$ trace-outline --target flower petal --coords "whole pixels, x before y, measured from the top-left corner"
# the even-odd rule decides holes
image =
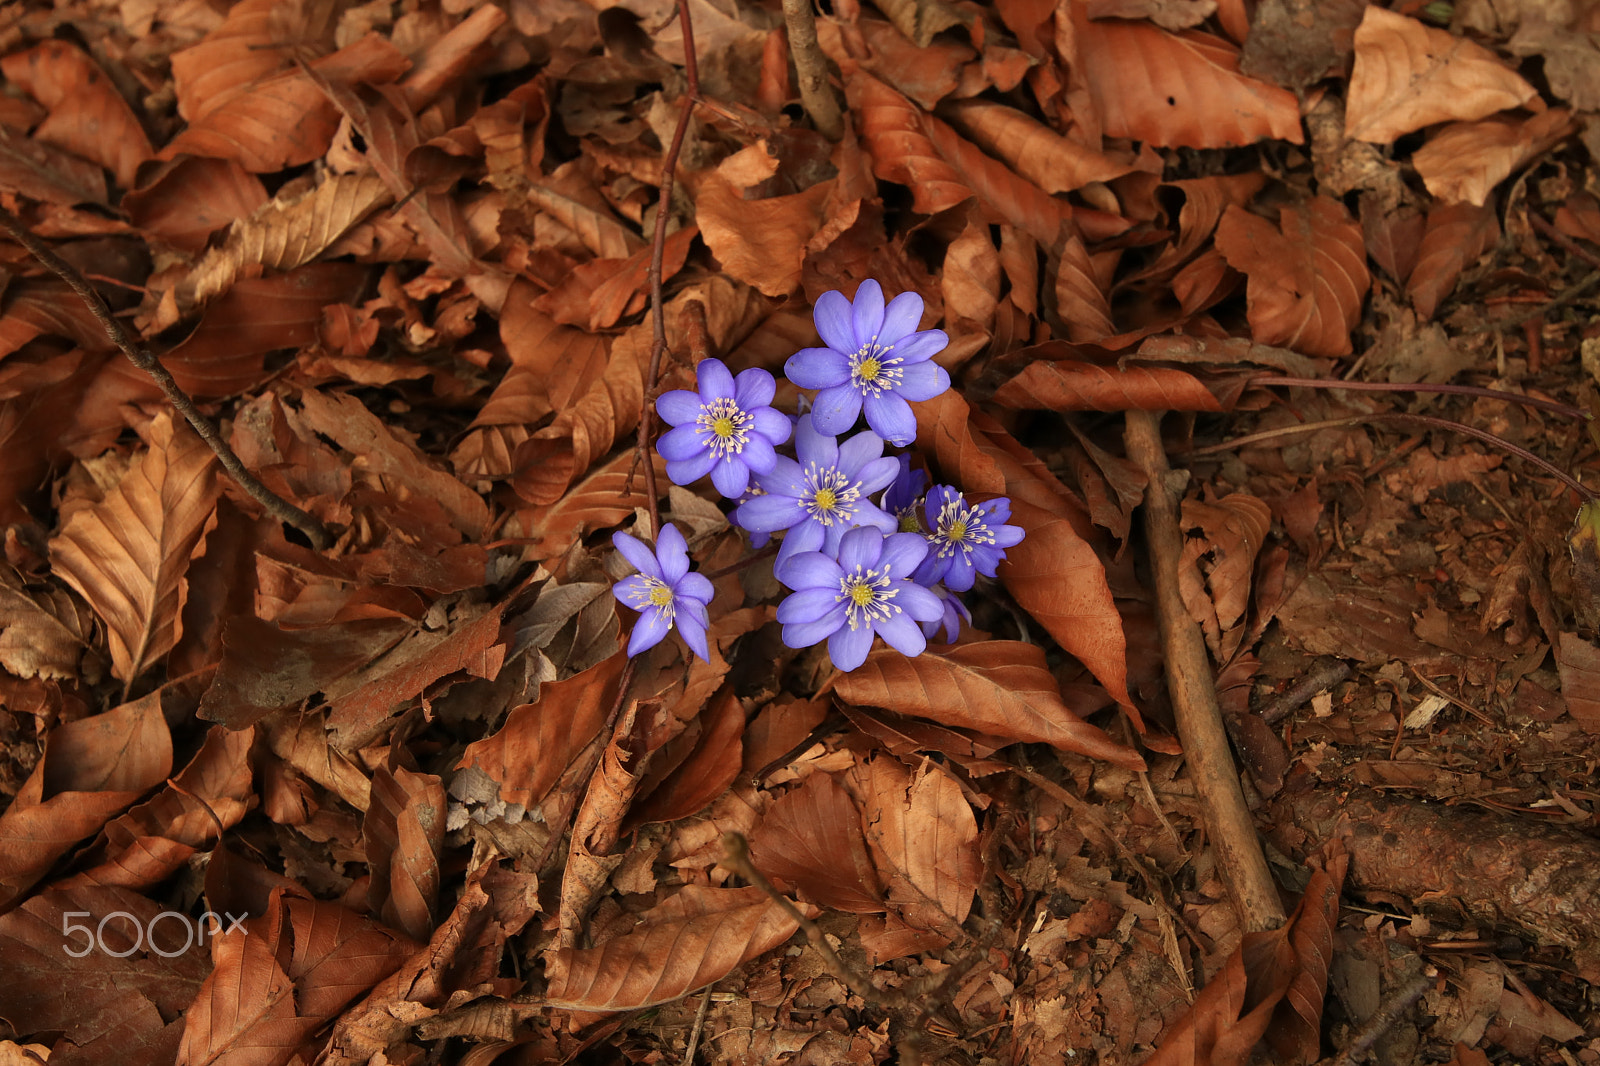
[[[677,619],[677,627],[689,649],[700,659],[709,663],[709,649],[707,639],[707,630],[704,624],[687,613],[680,613]]]
[[[832,348],[805,348],[795,353],[785,362],[784,373],[788,379],[800,388],[821,389],[846,383],[849,379],[849,365],[845,356]]]
[[[893,575],[908,576],[925,560],[928,550],[928,544],[925,538],[915,533],[897,533],[884,539],[878,565],[891,567]]]
[[[920,655],[926,647],[926,638],[920,629],[908,614],[898,614],[876,623],[874,627],[879,635],[894,649],[909,657]]]
[[[687,600],[697,601],[702,603],[710,601],[714,595],[714,589],[709,579],[702,574],[692,572],[684,575],[675,585],[674,592],[680,602]]]
[[[854,425],[861,411],[862,399],[860,391],[852,384],[841,384],[824,389],[818,394],[810,417],[819,433],[832,436],[849,431]]]
[[[793,422],[784,414],[771,407],[759,407],[750,412],[752,419],[751,428],[754,434],[762,436],[775,446],[788,441],[794,430]]]
[[[884,317],[884,299],[881,286],[876,280],[869,278],[861,283],[852,302],[852,323],[859,347],[880,335]]]
[[[666,432],[658,439],[656,447],[659,454],[666,460],[680,462],[687,462],[694,459],[707,448],[707,440],[705,435],[699,432],[700,427],[691,421]]]
[[[916,421],[906,400],[893,393],[884,393],[876,395],[867,395],[864,404],[868,425],[889,443],[898,446],[909,445],[916,437]]]
[[[856,471],[854,477],[859,483],[863,496],[875,494],[891,483],[898,472],[898,465],[894,456],[887,456],[882,458],[873,459],[862,466]]]
[[[640,605],[648,602],[648,598],[651,587],[649,579],[641,574],[633,574],[621,579],[614,584],[612,590],[616,599],[631,610],[637,611],[643,609]]]
[[[797,649],[810,647],[826,639],[845,625],[845,610],[842,604],[836,604],[828,613],[812,622],[794,623],[783,625],[782,638],[786,646]]]
[[[924,302],[920,295],[910,290],[900,294],[890,301],[885,311],[880,333],[880,344],[891,344],[914,333],[919,325],[924,308]]]
[[[942,556],[931,550],[924,560],[917,568],[913,575],[913,581],[919,586],[929,586],[941,581],[949,567],[950,561],[950,556]]]
[[[1006,524],[996,526],[992,525],[990,529],[995,539],[994,543],[996,547],[1004,549],[1016,546],[1025,538],[1025,532],[1021,527]]]
[[[796,497],[777,494],[768,494],[755,497],[740,506],[738,512],[740,527],[757,532],[775,532],[788,529],[807,519],[807,514]]]
[[[791,588],[797,590],[819,589],[830,590],[830,594],[837,594],[844,574],[836,561],[819,552],[809,551],[794,555],[785,571],[785,583]]]
[[[840,603],[838,587],[832,588],[808,588],[793,592],[779,604],[776,614],[777,621],[783,624],[802,623],[815,621],[827,614]]]
[[[882,535],[886,536],[896,533],[899,527],[897,518],[869,501],[864,500],[857,504],[853,525],[859,527],[870,527],[879,531]]]
[[[672,628],[672,623],[659,608],[651,608],[641,613],[636,623],[628,644],[627,653],[630,657],[635,656],[661,642]]]
[[[831,660],[836,668],[846,672],[854,670],[863,663],[871,648],[874,635],[873,627],[863,626],[853,630],[846,626],[840,628],[829,638],[828,645]]]
[[[716,399],[733,399],[735,395],[734,379],[731,373],[722,361],[712,356],[702,360],[696,365],[697,385],[702,402],[709,402]]]
[[[689,571],[690,563],[685,539],[680,531],[671,523],[664,523],[656,543],[656,555],[661,565],[662,577],[669,585],[675,585]]]
[[[818,333],[826,345],[842,353],[851,353],[860,346],[853,331],[851,302],[840,292],[836,290],[825,293],[817,299],[814,309],[814,319]]]
[[[811,415],[800,417],[795,434],[796,450],[800,466],[813,464],[824,469],[836,466],[839,458],[839,447],[833,435],[820,432]]]
[[[618,531],[613,536],[612,541],[614,546],[636,570],[648,577],[662,580],[662,570],[655,554],[642,541],[628,533]]]
[[[803,471],[797,462],[785,456],[778,456],[771,472],[756,479],[762,490],[767,493],[797,497],[803,492]]]
[[[755,435],[751,435],[736,458],[749,468],[751,472],[756,474],[769,472],[775,467],[778,456],[772,445],[766,438]]]
[[[838,563],[844,574],[852,574],[859,568],[872,568],[879,562],[883,545],[883,535],[872,527],[856,527],[843,534],[839,544]]]
[[[749,482],[750,468],[739,456],[728,455],[714,465],[711,472],[712,483],[721,495],[730,499],[739,497],[746,491]]]
[[[929,330],[916,333],[896,343],[891,354],[901,360],[901,365],[924,362],[948,346],[948,336],[943,330]]]
[[[666,423],[676,426],[694,422],[701,412],[702,403],[697,393],[686,390],[671,390],[661,395],[656,402],[656,411]]]
[[[704,449],[692,458],[681,461],[667,460],[666,469],[669,479],[675,484],[687,486],[693,483],[706,475],[717,462],[716,456],[708,449]]]
[[[775,380],[770,372],[761,368],[749,368],[739,373],[734,380],[736,402],[739,408],[747,412],[758,407],[769,405],[775,394]]]
[[[945,611],[945,603],[934,593],[918,584],[906,583],[895,586],[900,590],[895,601],[910,617],[919,621],[933,621],[942,617]]]
[[[964,551],[956,551],[950,557],[949,566],[941,578],[946,588],[953,592],[963,592],[971,589],[975,582],[976,572],[970,555]]]
[[[780,582],[789,585],[787,569],[798,555],[836,548],[836,544],[828,545],[825,539],[827,532],[822,525],[809,517],[787,531],[774,564],[774,574]]]
[[[924,401],[932,399],[949,389],[951,382],[948,372],[942,367],[931,361],[924,361],[905,366],[902,371],[903,379],[896,391],[904,399],[914,401]]]
[[[838,449],[838,468],[849,477],[857,477],[864,466],[882,457],[884,443],[882,438],[869,430],[855,434],[840,445]],[[898,460],[890,457],[891,468],[898,474]]]

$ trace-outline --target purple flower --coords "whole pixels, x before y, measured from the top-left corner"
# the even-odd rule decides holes
[[[977,504],[969,504],[962,493],[949,486],[934,486],[927,495],[924,507],[930,552],[918,571],[917,580],[926,586],[942,581],[947,588],[956,592],[972,589],[977,574],[994,577],[999,562],[1005,558],[1005,550],[1021,542],[1025,534],[1021,528],[1006,524],[1010,516],[1009,499],[1002,497]]]
[[[868,498],[892,482],[898,467],[894,457],[882,457],[883,440],[874,433],[863,431],[841,444],[815,430],[812,416],[801,417],[796,432],[797,461],[778,456],[771,473],[757,479],[764,493],[741,505],[735,513],[736,524],[753,533],[787,531],[774,568],[781,581],[788,560],[800,553],[820,550],[832,556],[846,532],[857,525],[870,525],[888,534],[895,530],[895,521]]]
[[[834,666],[845,672],[863,664],[876,634],[906,656],[920,655],[927,643],[916,622],[939,619],[944,611],[936,595],[912,580],[912,574],[927,552],[927,541],[918,534],[900,533],[885,537],[877,529],[862,527],[847,531],[840,542],[837,561],[818,551],[798,554],[786,569],[784,579],[795,591],[780,604],[777,613],[785,644],[793,648],[808,647],[826,639]]]
[[[675,427],[661,436],[656,448],[666,461],[667,474],[675,484],[688,485],[710,472],[716,490],[729,499],[740,496],[746,489],[751,475],[770,472],[776,457],[775,446],[788,440],[792,429],[789,419],[770,405],[776,391],[773,375],[759,368],[746,369],[735,378],[720,360],[706,357],[697,366],[697,391],[679,390],[666,391],[655,404],[663,420]]]
[[[917,513],[928,479],[927,472],[911,468],[909,455],[902,454],[897,457],[900,469],[896,478],[884,494],[882,504],[884,510],[896,518],[899,532],[922,532],[922,524]]]
[[[922,631],[930,640],[943,628],[943,643],[951,644],[957,641],[963,621],[970,624],[972,616],[959,597],[940,585],[936,584],[928,588],[939,600],[943,609],[942,617],[932,621],[924,621],[920,623]]]
[[[628,656],[635,656],[659,643],[676,624],[689,648],[703,660],[709,661],[707,638],[708,615],[706,605],[714,595],[711,583],[704,575],[689,572],[690,562],[684,537],[672,524],[664,524],[654,552],[640,540],[624,532],[614,533],[612,540],[614,545],[639,572],[617,582],[612,589],[615,597],[626,606],[642,613],[628,644]]]
[[[949,342],[942,330],[916,331],[923,311],[923,300],[914,292],[901,293],[885,307],[881,287],[875,279],[862,282],[852,303],[836,290],[823,294],[815,303],[814,320],[826,347],[802,349],[786,361],[786,377],[803,388],[819,389],[813,414],[819,432],[836,435],[851,429],[864,406],[869,427],[894,445],[907,445],[914,439],[917,425],[906,400],[930,400],[950,387],[949,373],[929,360]]]

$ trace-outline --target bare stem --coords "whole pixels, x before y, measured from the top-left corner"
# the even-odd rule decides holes
[[[713,580],[741,570],[760,560],[777,554],[780,546],[776,543],[770,543],[766,546],[744,557],[729,565],[703,573],[706,578]]]
[[[649,454],[654,427],[653,393],[667,343],[663,291],[664,253],[677,163],[695,104],[699,97],[698,71],[689,0],[677,0],[676,10],[681,24],[685,54],[686,89],[681,112],[663,160],[651,258],[647,274],[651,295],[652,341],[636,444],[638,460],[642,464],[653,539],[660,536],[659,502],[654,466]]]
[[[236,454],[154,354],[136,341],[113,315],[98,292],[92,288],[80,272],[40,241],[10,211],[0,208],[0,225],[43,265],[67,283],[80,297],[117,347],[136,366],[152,378],[175,409],[182,415],[216,455],[224,468],[240,487],[277,519],[298,528],[318,551],[326,550],[334,540],[320,522],[303,510],[291,504],[266,487],[246,469]]]
[[[827,64],[819,44],[810,0],[782,0],[790,49],[796,68],[802,104],[817,130],[830,141],[842,140],[844,127],[840,108],[829,84]]]

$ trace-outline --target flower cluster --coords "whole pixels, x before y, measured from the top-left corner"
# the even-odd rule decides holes
[[[916,293],[903,293],[886,304],[879,283],[867,279],[852,301],[833,291],[817,300],[814,320],[825,347],[802,349],[786,362],[785,375],[802,388],[818,390],[811,411],[794,421],[771,406],[777,388],[771,373],[756,368],[734,375],[715,357],[698,363],[696,389],[665,392],[656,409],[671,429],[657,443],[671,480],[685,486],[709,474],[717,492],[736,503],[729,519],[759,546],[781,534],[774,574],[790,590],[776,614],[787,646],[804,648],[826,641],[834,666],[848,672],[864,662],[877,635],[905,655],[918,655],[936,633],[952,643],[970,614],[955,594],[972,589],[978,576],[994,577],[1006,550],[1024,539],[1005,498],[971,502],[954,486],[932,485],[907,454],[884,455],[885,445],[908,446],[917,432],[910,402],[930,400],[950,387],[949,374],[931,360],[948,342],[943,330],[918,330],[924,303]],[[630,656],[658,643],[677,624],[691,650],[705,659],[709,580],[690,571],[683,535],[667,524],[654,552],[626,533],[615,534],[614,543],[639,572],[616,584],[614,594],[642,614],[628,646]],[[793,435],[794,457],[778,453]],[[864,413],[868,429],[853,431]]]

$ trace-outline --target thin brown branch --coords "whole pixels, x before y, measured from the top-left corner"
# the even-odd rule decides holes
[[[826,60],[819,46],[811,0],[782,0],[790,51],[795,63],[802,104],[817,130],[830,141],[837,142],[843,138],[844,126],[840,108],[830,85]]]
[[[659,502],[654,466],[649,454],[654,428],[653,393],[667,343],[663,291],[664,253],[677,163],[699,92],[698,70],[689,0],[678,0],[676,8],[682,29],[685,60],[686,88],[681,112],[663,160],[651,257],[647,275],[651,296],[652,340],[636,446],[638,462],[642,464],[653,539],[660,536]]]
[[[119,350],[136,366],[152,378],[174,408],[182,415],[216,455],[223,467],[239,486],[275,518],[300,530],[318,552],[326,549],[334,542],[332,537],[318,520],[271,491],[249,472],[209,420],[199,411],[194,402],[179,386],[157,356],[135,340],[113,315],[103,299],[78,270],[37,239],[13,214],[0,206],[0,225],[36,259],[68,284],[84,302]]]
[[[1530,212],[1528,216],[1530,223],[1545,236],[1574,256],[1584,261],[1592,267],[1600,268],[1600,256],[1584,248],[1571,238],[1557,230],[1552,224],[1537,214]]]
[[[1586,421],[1592,416],[1581,408],[1551,400],[1514,394],[1475,386],[1427,383],[1396,383],[1351,381],[1267,375],[1250,378],[1248,385],[1252,387],[1301,387],[1334,391],[1344,391],[1433,393],[1470,396],[1506,402]]]
[[[1179,583],[1182,536],[1176,502],[1168,485],[1169,465],[1160,437],[1158,412],[1130,411],[1125,414],[1125,440],[1129,456],[1146,474],[1145,525],[1153,574],[1166,677],[1185,757],[1203,808],[1217,863],[1247,932],[1281,928],[1286,918],[1239,782],[1215,690],[1211,665],[1202,634],[1184,606]]]

